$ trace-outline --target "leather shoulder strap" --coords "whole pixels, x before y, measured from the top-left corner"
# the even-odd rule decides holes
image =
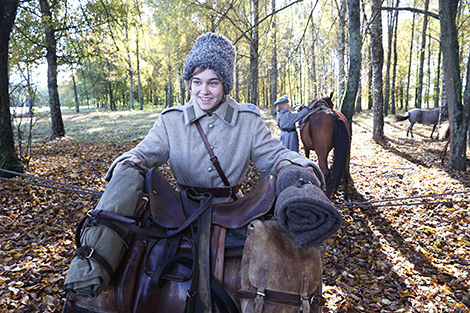
[[[216,168],[218,173],[222,180],[225,185],[229,187],[231,186],[222,169],[218,160],[213,151],[201,126],[198,120],[196,120],[195,123],[196,126],[200,135],[209,154],[212,162]],[[237,196],[232,194],[231,197],[232,195],[233,200],[237,200]]]

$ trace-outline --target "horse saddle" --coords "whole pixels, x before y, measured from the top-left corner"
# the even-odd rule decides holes
[[[244,197],[233,202],[212,205],[212,223],[229,229],[238,228],[245,226],[251,221],[265,215],[273,206],[275,198],[275,194],[276,179],[273,175],[269,175],[262,180],[252,192],[250,192]],[[177,228],[183,225],[189,217],[198,210],[200,203],[188,197],[186,202],[183,206],[183,199],[182,195],[172,187],[158,169],[150,169],[148,173],[146,182],[150,197],[150,208],[155,223],[164,228],[170,229]]]

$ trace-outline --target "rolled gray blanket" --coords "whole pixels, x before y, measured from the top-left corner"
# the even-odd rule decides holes
[[[94,210],[100,210],[112,212],[124,216],[133,216],[139,196],[143,189],[145,179],[136,167],[130,164],[124,163],[121,168],[117,171],[111,180]],[[80,255],[76,255],[72,260],[65,282],[66,288],[80,296],[86,297],[90,300],[94,299],[97,295],[107,287],[111,278],[105,268],[92,258],[86,258]],[[124,244],[121,238],[113,231],[106,227],[98,225],[88,228],[82,234],[81,241],[82,245],[92,248],[100,255],[105,258],[114,270],[116,270],[121,253]]]
[[[320,188],[310,183],[298,183],[284,189],[278,196],[275,206],[275,214],[282,228],[290,233],[299,246],[307,248],[321,243],[339,230],[342,222],[342,216]]]
[[[319,168],[314,168],[316,175],[311,172],[304,167],[299,165],[293,164],[282,167],[278,172],[276,184],[276,189],[277,197],[285,189],[288,187],[298,183],[300,181],[307,183],[309,182],[319,187],[322,189],[322,184],[324,183],[323,176]]]

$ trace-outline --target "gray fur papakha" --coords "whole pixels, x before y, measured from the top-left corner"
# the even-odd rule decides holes
[[[223,85],[225,94],[229,94],[234,86],[234,71],[236,55],[236,49],[226,37],[217,33],[207,33],[200,36],[196,41],[193,48],[187,56],[185,63],[183,79],[189,83],[190,80],[196,67],[201,67],[213,70],[217,74]]]
[[[298,183],[283,190],[278,197],[275,206],[275,214],[281,227],[290,233],[299,246],[308,248],[319,244],[337,232],[341,225],[342,221],[342,217],[332,203],[318,187],[310,183]]]

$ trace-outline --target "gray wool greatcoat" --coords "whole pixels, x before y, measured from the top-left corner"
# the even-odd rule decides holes
[[[309,110],[304,107],[300,112],[294,113],[286,109],[282,108],[279,111],[277,115],[277,124],[281,131],[280,140],[284,146],[293,151],[298,152],[299,150],[299,141],[298,134],[296,128],[296,123],[298,122],[308,114]]]
[[[210,144],[229,182],[233,186],[240,184],[246,176],[251,160],[265,174],[273,171],[277,163],[284,158],[305,166],[311,166],[319,173],[318,167],[309,159],[285,148],[279,140],[273,137],[263,121],[259,109],[253,104],[239,104],[227,95],[227,101],[223,103],[210,115],[199,107],[194,97],[185,106],[176,106],[163,111],[146,137],[134,148],[118,157],[111,166],[106,175],[106,181],[110,180],[115,166],[118,162],[134,156],[142,160],[142,164],[148,168],[157,167],[169,160],[171,171],[175,180],[182,185],[208,188],[225,187],[209,156],[194,122],[199,120]],[[286,160],[280,164],[289,164]]]

